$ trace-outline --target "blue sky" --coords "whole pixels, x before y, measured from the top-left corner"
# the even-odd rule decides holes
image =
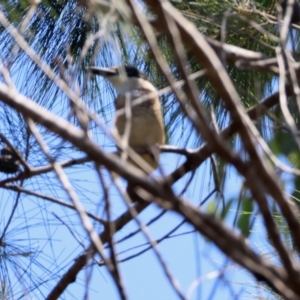
[[[28,299],[44,299],[58,279],[90,243],[75,212],[34,196],[21,195],[18,207],[7,233],[6,243],[11,247],[2,248],[2,258],[10,248],[9,259],[2,259],[2,271],[7,265],[7,271],[15,288],[14,293],[27,294],[35,284],[40,286],[29,294]],[[197,233],[179,234],[189,232],[193,229],[185,224],[176,232],[177,236],[166,240],[159,244],[158,248],[166,264],[185,295],[190,295],[190,299],[252,299],[256,296],[268,296],[267,292],[257,289],[255,279],[232,262],[227,260],[215,246]],[[129,300],[159,300],[178,299],[166,277],[154,253],[150,250],[143,254],[126,262],[120,263],[120,268]],[[84,299],[87,282],[89,287],[89,299],[119,299],[115,286],[105,267],[94,266],[82,270],[75,283],[71,284],[62,299]],[[99,185],[99,181],[91,163],[66,169],[68,175],[86,210],[99,216],[103,215],[104,205],[103,193]],[[209,163],[203,163],[183,197],[196,205],[214,189]],[[36,191],[69,202],[68,198],[54,174],[50,173],[26,181],[24,187],[29,190]],[[168,213],[147,229],[152,239],[158,239],[182,221],[175,213]],[[249,242],[257,252],[266,253],[270,250],[260,218],[258,216]],[[0,195],[0,227],[4,228],[16,199],[16,194],[2,189]],[[238,198],[242,181],[232,169],[224,188],[225,202]],[[133,248],[148,242],[141,233],[116,246],[117,252],[133,249],[120,255],[120,260],[144,248]],[[112,215],[117,217],[124,211],[125,207],[112,184],[108,175],[104,175],[111,197]],[[195,136],[190,132],[181,133],[186,124],[178,126],[169,144],[183,147],[186,137],[190,137],[188,147],[194,147]],[[162,154],[161,165],[167,175],[183,160],[172,154]],[[61,109],[69,104],[66,99],[58,97],[52,111],[68,119],[68,111]],[[94,129],[93,134],[99,146],[109,150],[111,144],[100,129]],[[153,204],[138,217],[145,224],[161,210]],[[112,103],[113,99],[108,92],[107,83],[100,79],[98,81],[100,91],[105,91],[102,96],[105,105]],[[76,149],[62,149],[58,160],[82,156]],[[133,221],[114,236],[116,241],[136,229],[136,225]],[[37,149],[30,158],[35,166],[41,162],[46,163],[44,158]],[[237,203],[233,203],[226,221],[230,227],[233,222]],[[45,134],[45,138],[51,147],[57,146],[61,141],[55,137]],[[110,110],[105,119],[100,116],[108,129],[112,127],[112,114]],[[173,187],[178,192],[182,190],[188,178],[186,176]],[[215,193],[207,202],[203,211],[217,199]],[[0,130],[4,133],[7,129],[6,124],[1,123]],[[24,82],[15,79],[17,87],[21,87]],[[95,223],[95,231],[100,232],[102,227]],[[101,104],[95,103],[91,109],[97,110]],[[21,78],[27,80],[26,68]],[[197,279],[199,283],[192,289]],[[1,175],[0,181],[7,176]],[[39,160],[34,156],[39,154]],[[47,284],[41,285],[44,280]]]
[[[32,253],[29,257],[22,255],[15,262],[26,261],[37,282],[42,279],[48,280],[51,274],[56,274],[51,282],[32,293],[32,299],[43,299],[52,286],[83,250],[78,241],[87,246],[89,244],[76,213],[44,200],[23,195],[18,210],[8,232],[15,232],[14,228],[29,226],[25,230],[19,233],[8,235],[8,243],[13,240],[18,247],[29,245]],[[177,281],[183,293],[187,294],[195,280],[200,278],[201,283],[191,293],[190,299],[234,299],[233,295],[241,295],[236,299],[244,299],[257,291],[250,286],[255,286],[255,281],[236,265],[229,261],[208,241],[201,237],[196,233],[189,233],[166,240],[159,244],[158,248],[166,264]],[[159,300],[178,299],[162,270],[152,250],[121,264],[120,268],[129,299]],[[88,211],[101,214],[103,210],[103,198],[94,170],[86,166],[67,169],[68,174],[81,200]],[[104,267],[94,266],[89,286],[89,299],[119,299],[118,294],[109,274]],[[190,187],[184,197],[197,205],[213,188],[210,176],[210,169],[208,165],[203,164],[192,182]],[[25,183],[25,188],[42,192],[47,195],[51,195],[68,202],[65,192],[61,190],[53,173],[39,178],[34,178]],[[158,239],[182,221],[175,213],[168,213],[148,228],[152,239]],[[91,268],[86,268],[80,274],[76,282],[69,286],[68,292],[64,294],[64,299],[83,299],[85,287]],[[241,182],[232,170],[224,192],[226,201],[237,196],[240,190]],[[13,204],[13,193],[2,190],[1,204],[2,218],[2,227],[5,222]],[[139,234],[116,246],[118,253],[135,247],[147,242],[142,234]],[[177,156],[172,154],[162,154],[161,161],[164,172],[168,173],[178,165]],[[110,192],[112,204],[113,215],[117,217],[124,211],[124,206],[112,186]],[[142,222],[146,223],[161,211],[154,204],[149,207],[139,217]],[[115,235],[115,241],[137,228],[135,223],[131,222]],[[185,224],[175,234],[190,232],[192,228]],[[120,260],[135,253],[141,248],[137,248],[120,255]],[[183,179],[174,187],[178,191],[182,190],[185,183]],[[228,223],[232,224],[234,213],[234,205],[228,217]],[[25,287],[30,285],[29,278],[23,281]],[[172,141],[175,146],[178,139],[175,134]],[[208,206],[216,197],[212,196],[207,203]],[[95,226],[97,232],[101,230],[101,226]],[[257,239],[258,245],[266,241]],[[217,272],[225,268],[222,276]],[[36,264],[29,264],[34,257]],[[14,270],[10,270],[13,279]]]

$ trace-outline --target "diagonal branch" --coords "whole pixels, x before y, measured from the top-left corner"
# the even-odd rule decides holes
[[[126,178],[130,181],[136,182],[142,187],[148,188],[147,190],[155,195],[162,189],[148,182],[146,183],[140,176],[136,176],[130,172],[128,168],[124,168],[117,162],[115,158],[111,159],[112,155],[105,154],[95,145],[84,140],[84,132],[76,128],[67,122],[49,112],[28,99],[9,89],[4,84],[0,84],[0,98],[3,102],[19,111],[26,116],[43,125],[74,144],[82,150],[89,153],[91,158],[100,164],[105,164],[107,168],[110,168]],[[49,295],[47,299],[57,299],[67,287],[71,283],[75,280],[78,273],[95,253],[94,247],[90,246],[89,251],[79,257],[66,273],[63,276]],[[276,93],[248,112],[249,116],[254,119],[259,117],[271,107],[278,103],[278,93]],[[212,153],[209,145],[206,145],[195,154],[196,157],[195,164],[191,165],[191,160],[188,165],[190,170],[194,169],[202,163],[201,158],[207,158]],[[130,212],[126,212],[114,221],[115,232],[119,230],[133,219]],[[238,123],[234,123],[222,132],[223,138],[228,138],[234,134],[239,128]],[[108,239],[109,231],[105,229],[100,235],[101,239],[104,245]],[[147,207],[150,203],[137,203],[135,209],[139,212]],[[167,177],[165,182],[174,182],[186,173],[181,173],[181,175],[173,178],[172,175]],[[289,87],[286,92],[290,92]]]
[[[257,130],[246,113],[244,108],[240,102],[238,95],[230,79],[219,58],[208,44],[203,36],[192,23],[187,20],[168,2],[162,1],[164,8],[164,13],[168,14],[174,21],[177,25],[181,35],[190,41],[188,46],[198,60],[203,64],[207,71],[207,75],[211,83],[215,88],[219,95],[223,100],[232,117],[239,125],[239,129],[241,134],[241,138],[256,170],[257,176],[264,184],[264,188],[273,198],[278,204],[284,217],[288,224],[292,234],[295,247],[300,252],[300,240],[299,238],[300,226],[295,208],[286,198],[281,189],[277,176],[274,171],[262,158],[254,141],[259,135]],[[160,19],[163,19],[162,13],[160,9],[160,5],[156,5],[158,1],[146,1],[149,7],[158,15]],[[234,166],[247,180],[249,175],[245,170],[237,165]],[[224,155],[219,150],[219,155]],[[254,189],[255,182],[252,182]]]
[[[181,216],[185,218],[187,222],[191,224],[197,231],[213,241],[220,250],[233,260],[251,272],[258,280],[262,280],[287,299],[292,300],[297,300],[300,292],[300,285],[291,287],[291,284],[284,268],[275,266],[269,261],[253,251],[251,249],[245,241],[243,237],[237,234],[229,228],[223,223],[216,219],[213,215],[202,212],[186,201],[184,201],[175,197],[171,198],[167,201],[158,198],[152,199],[154,197],[141,189],[139,189],[138,194],[140,197],[147,201],[152,200],[162,208],[176,212]]]

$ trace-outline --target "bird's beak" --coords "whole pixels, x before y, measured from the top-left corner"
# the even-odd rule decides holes
[[[118,74],[118,70],[117,70],[110,68],[105,68],[93,67],[94,66],[86,68],[91,71],[94,75],[99,75],[105,77],[109,77],[114,76]]]

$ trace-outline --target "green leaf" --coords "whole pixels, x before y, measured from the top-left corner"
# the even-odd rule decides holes
[[[238,212],[240,215],[238,219],[237,225],[243,235],[247,237],[250,235],[250,222],[253,211],[253,200],[249,198],[245,198],[243,199],[242,200],[242,210],[239,212]]]
[[[226,204],[224,209],[221,210],[220,217],[223,221],[226,217],[232,204],[234,199],[230,199]]]
[[[293,151],[295,151],[296,148],[297,150],[297,146],[294,140],[290,134],[286,132],[281,131],[277,131],[271,140],[270,145],[269,143],[270,148],[275,155],[278,155],[283,154],[287,156]]]

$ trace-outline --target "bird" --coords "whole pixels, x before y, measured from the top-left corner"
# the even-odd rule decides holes
[[[157,146],[165,144],[165,131],[163,119],[163,115],[160,101],[156,89],[145,74],[135,67],[126,65],[127,66],[115,66],[107,68],[102,68],[91,66],[88,68],[93,74],[102,76],[112,84],[117,92],[117,96],[114,100],[115,110],[115,126],[120,137],[124,137],[127,123],[130,120],[130,131],[128,135],[128,145],[140,155],[140,156],[150,167],[151,172],[158,167],[159,152]],[[126,113],[128,98],[130,102],[131,116],[129,119]],[[140,165],[130,160],[135,166],[140,167]],[[141,96],[147,99],[142,101]]]

